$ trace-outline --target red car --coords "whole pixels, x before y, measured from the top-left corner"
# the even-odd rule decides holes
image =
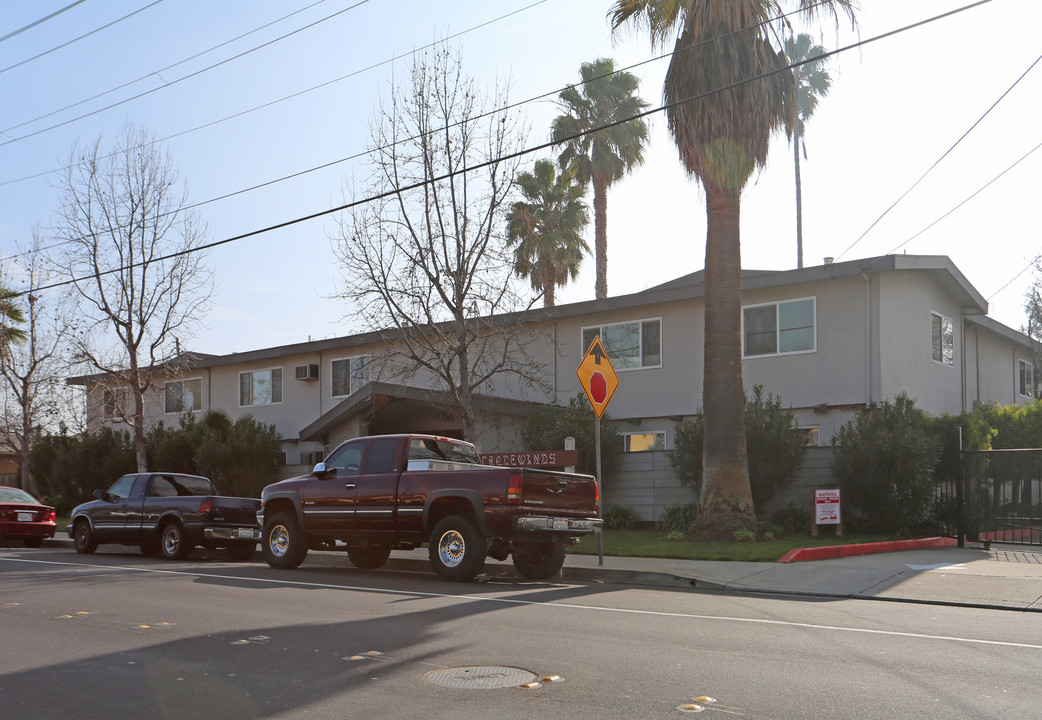
[[[0,486],[0,540],[19,539],[28,547],[40,547],[45,539],[54,537],[56,529],[56,514],[54,508],[40,503],[28,493],[18,488]]]

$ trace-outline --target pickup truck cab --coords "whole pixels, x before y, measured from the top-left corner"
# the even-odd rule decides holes
[[[161,554],[168,559],[183,559],[197,546],[228,549],[232,560],[245,561],[253,557],[260,535],[256,514],[260,506],[260,500],[218,496],[210,480],[204,477],[175,473],[156,472],[123,475],[106,491],[96,490],[94,500],[75,507],[66,529],[78,553],[93,553],[101,543],[139,546],[144,555]]]
[[[441,578],[456,581],[470,580],[481,571],[487,555],[504,561],[510,555],[518,572],[527,578],[544,579],[555,575],[563,565],[566,546],[600,529],[598,483],[593,476],[527,468],[493,467],[479,464],[478,453],[471,443],[429,435],[404,434],[355,438],[340,445],[309,474],[270,485],[262,490],[262,552],[269,565],[278,568],[297,568],[310,549],[336,549],[342,542],[353,565],[372,570],[385,564],[392,549],[413,549],[428,542],[430,563]]]

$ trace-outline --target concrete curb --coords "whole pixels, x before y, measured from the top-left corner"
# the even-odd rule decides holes
[[[952,547],[957,545],[957,539],[944,537],[933,537],[898,541],[890,541],[794,549],[777,561],[779,563],[820,560],[876,553],[929,548]]]

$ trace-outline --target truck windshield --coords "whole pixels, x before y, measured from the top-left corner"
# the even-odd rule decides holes
[[[468,443],[458,442],[447,440],[439,440],[431,438],[414,438],[410,444],[409,459],[438,459],[477,464],[479,460],[475,448]]]

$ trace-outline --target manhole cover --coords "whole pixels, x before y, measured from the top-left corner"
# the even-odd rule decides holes
[[[433,671],[424,675],[424,679],[434,684],[455,689],[491,689],[507,687],[515,687],[538,678],[535,674],[518,668],[491,666],[479,666],[477,667],[464,667]]]

